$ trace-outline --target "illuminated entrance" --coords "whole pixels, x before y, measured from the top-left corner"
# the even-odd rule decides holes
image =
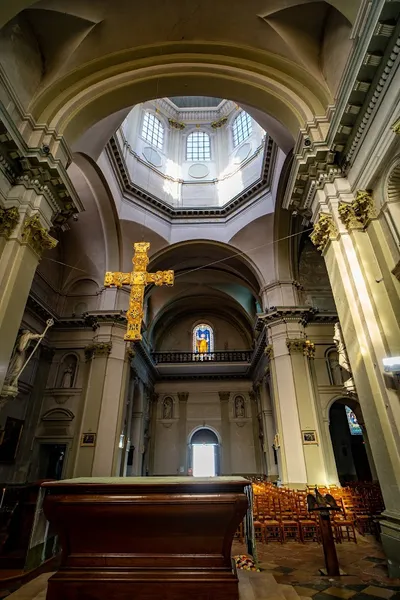
[[[216,434],[211,430],[207,428],[203,428],[196,431],[191,437],[189,449],[189,463],[193,471],[193,476],[198,477],[212,477],[219,474],[219,443]]]

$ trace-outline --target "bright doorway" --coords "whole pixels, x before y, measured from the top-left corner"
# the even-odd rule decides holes
[[[219,467],[219,442],[215,433],[211,430],[207,428],[201,428],[192,435],[190,447],[191,447],[191,464],[192,472],[194,477],[213,477],[218,475]]]

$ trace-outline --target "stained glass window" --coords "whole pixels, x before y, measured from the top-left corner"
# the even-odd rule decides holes
[[[252,123],[250,115],[243,110],[234,120],[232,129],[233,133],[233,140],[234,148],[240,144],[247,138],[251,135],[252,131]]]
[[[143,119],[142,136],[145,140],[162,151],[163,147],[164,128],[160,120],[153,114],[149,112],[146,112]]]
[[[214,335],[213,330],[211,326],[203,323],[195,326],[193,330],[193,352],[197,354],[201,355],[209,353],[214,352]]]
[[[199,161],[210,160],[211,158],[210,136],[206,133],[201,131],[195,131],[188,136],[187,140],[186,153],[186,157],[188,161]]]
[[[345,407],[350,431],[351,435],[362,435],[362,430],[353,411],[352,412],[351,408],[346,405]]]

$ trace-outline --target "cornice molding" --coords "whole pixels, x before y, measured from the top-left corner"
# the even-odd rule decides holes
[[[134,184],[131,180],[117,139],[114,135],[106,147],[106,152],[117,175],[117,180],[120,184],[122,195],[126,198],[146,205],[154,211],[172,219],[177,218],[193,218],[197,219],[208,218],[226,218],[253,201],[262,193],[266,193],[270,190],[277,151],[277,146],[269,136],[266,140],[263,159],[262,177],[222,207],[200,207],[194,208],[174,207],[149,193]]]
[[[312,321],[318,309],[309,306],[303,307],[299,306],[285,307],[271,307],[268,312],[258,315],[256,326],[256,329],[261,330],[264,325],[270,326],[276,324],[294,322],[302,324],[303,326]]]
[[[330,125],[324,141],[313,141],[312,136],[313,123],[301,131],[294,151],[295,158],[291,171],[283,203],[284,208],[292,207],[298,212],[305,211],[306,220],[310,217],[308,208],[312,202],[320,177],[333,169],[340,172],[341,176],[345,176],[356,156],[366,133],[390,84],[391,79],[400,61],[400,44],[399,27],[394,20],[388,20],[387,14],[393,12],[393,2],[386,1],[369,4],[365,19],[357,25],[357,34],[354,48],[347,65],[340,88],[335,96],[340,99],[335,107],[329,107],[325,119]]]
[[[62,227],[71,216],[83,210],[83,206],[60,160],[55,160],[45,145],[41,148],[29,147],[16,127],[11,117],[0,101],[0,167],[12,185],[23,185],[27,187],[33,187],[37,193],[45,196],[53,210],[52,224],[56,227]]]

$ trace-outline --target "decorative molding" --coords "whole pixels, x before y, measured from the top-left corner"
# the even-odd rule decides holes
[[[58,243],[58,241],[49,235],[46,229],[42,226],[38,213],[29,217],[25,218],[23,225],[22,236],[22,242],[28,244],[40,257],[45,250],[53,249]]]
[[[155,213],[159,213],[172,219],[189,218],[201,219],[206,218],[225,218],[235,213],[237,209],[241,208],[260,196],[260,194],[265,193],[270,189],[277,152],[277,147],[271,138],[267,137],[265,144],[261,177],[250,186],[221,207],[199,207],[193,208],[175,207],[160,199],[134,184],[131,180],[116,136],[113,136],[107,145],[106,150],[117,175],[122,192],[127,200],[146,204],[149,209],[153,209]]]
[[[231,392],[227,391],[219,391],[218,394],[219,394],[219,398],[221,402],[228,402],[230,397]]]
[[[177,394],[179,402],[187,402],[189,396],[189,392],[178,392]]]
[[[335,239],[338,233],[332,215],[327,213],[321,213],[317,222],[315,223],[313,231],[309,237],[314,245],[322,252],[323,252],[327,245],[330,240]]]
[[[74,413],[68,409],[62,408],[54,408],[47,411],[42,417],[41,421],[67,421],[71,422],[75,417]]]
[[[272,360],[274,356],[273,348],[273,344],[269,344],[265,347],[264,351],[264,355],[270,360]]]
[[[313,359],[315,356],[315,344],[308,339],[300,338],[289,338],[286,340],[286,344],[289,350],[289,353],[299,352],[308,358]]]
[[[136,351],[132,348],[130,344],[128,344],[126,350],[125,355],[127,360],[130,361],[134,359],[136,355]]]
[[[18,224],[20,219],[20,215],[19,211],[17,207],[4,208],[0,207],[0,236],[4,236],[7,240]]]
[[[112,342],[106,342],[104,343],[94,343],[89,345],[85,347],[84,351],[85,355],[87,361],[95,357],[107,357],[110,355],[112,347]]]
[[[356,198],[350,203],[340,202],[338,208],[339,217],[347,229],[347,230],[358,229],[364,229],[372,218],[376,217],[376,212],[373,199],[370,192],[363,190],[358,190],[356,193]]]
[[[168,121],[169,125],[173,128],[178,129],[176,130],[181,130],[185,129],[186,125],[185,123],[177,121],[171,118],[169,118]]]
[[[399,118],[392,124],[391,128],[394,133],[398,135],[400,134],[400,118]]]
[[[229,119],[225,116],[211,123],[211,127],[214,129],[216,129],[220,128],[226,124],[228,120]]]
[[[310,306],[286,306],[284,307],[271,307],[268,312],[258,315],[256,326],[256,329],[261,329],[262,325],[268,325],[270,326],[279,323],[295,322],[304,325],[313,320],[314,316],[319,310]]]

